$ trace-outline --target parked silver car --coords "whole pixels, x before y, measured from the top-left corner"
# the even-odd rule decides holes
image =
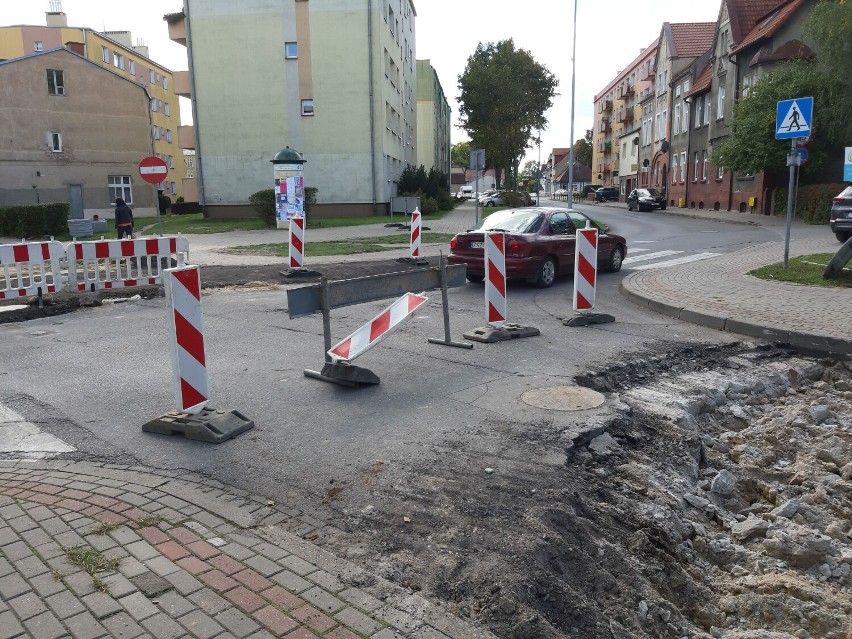
[[[852,236],[852,184],[850,184],[837,196],[833,198],[833,202],[830,214],[830,226],[831,230],[839,241],[844,242]]]

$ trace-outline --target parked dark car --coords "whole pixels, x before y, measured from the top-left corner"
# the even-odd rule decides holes
[[[595,196],[594,201],[598,202],[617,201],[619,197],[619,192],[617,188],[613,187],[601,187],[595,192]]]
[[[656,208],[662,210],[666,210],[666,201],[664,196],[655,189],[651,188],[647,189],[635,189],[628,195],[627,200],[628,210],[650,211]]]
[[[852,236],[852,184],[850,184],[837,196],[833,198],[833,202],[830,214],[830,226],[831,230],[839,241],[844,242]]]
[[[488,216],[472,229],[457,235],[451,240],[448,260],[449,264],[465,264],[467,268],[467,279],[473,282],[484,281],[484,232],[501,231],[506,233],[505,243],[506,253],[506,274],[508,279],[524,279],[543,288],[550,287],[559,274],[573,273],[577,228],[596,227],[599,231],[598,258],[598,269],[613,272],[618,272],[627,253],[626,240],[621,236],[609,233],[607,227],[598,225],[581,212],[569,209],[542,207],[526,207],[499,211]]]

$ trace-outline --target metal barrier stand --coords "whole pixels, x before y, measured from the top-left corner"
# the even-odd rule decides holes
[[[473,349],[473,344],[465,342],[456,342],[451,339],[450,323],[448,303],[448,289],[446,271],[446,259],[442,252],[439,259],[439,275],[442,301],[444,330],[445,335],[443,340],[438,338],[428,338],[428,343],[437,344],[468,349]]]

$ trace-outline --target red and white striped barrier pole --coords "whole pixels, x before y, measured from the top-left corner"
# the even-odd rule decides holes
[[[485,259],[485,296],[488,325],[498,329],[503,326],[507,318],[506,272],[505,261],[505,237],[504,233],[485,233],[484,253]]]
[[[410,293],[406,293],[376,317],[330,349],[328,353],[334,362],[350,362],[393,332],[403,323],[410,318],[414,311],[428,300],[427,296]]]
[[[291,217],[289,223],[289,259],[291,268],[303,268],[304,262],[304,247],[305,217]]]
[[[595,305],[597,273],[597,261],[598,229],[594,228],[577,229],[576,240],[574,281],[573,310],[578,311],[591,310]]]
[[[165,269],[165,290],[170,312],[169,326],[174,345],[172,359],[176,385],[176,404],[178,412],[192,415],[197,414],[210,403],[202,321],[201,287],[199,267],[193,264],[173,269]]]
[[[415,209],[411,216],[410,255],[411,258],[420,258],[420,253],[422,230],[422,217],[419,209]]]

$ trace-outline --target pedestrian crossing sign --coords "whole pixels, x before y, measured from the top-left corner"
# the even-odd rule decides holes
[[[775,139],[784,139],[805,138],[811,135],[811,128],[813,112],[813,97],[803,97],[795,99],[777,102],[776,117],[776,126]]]

